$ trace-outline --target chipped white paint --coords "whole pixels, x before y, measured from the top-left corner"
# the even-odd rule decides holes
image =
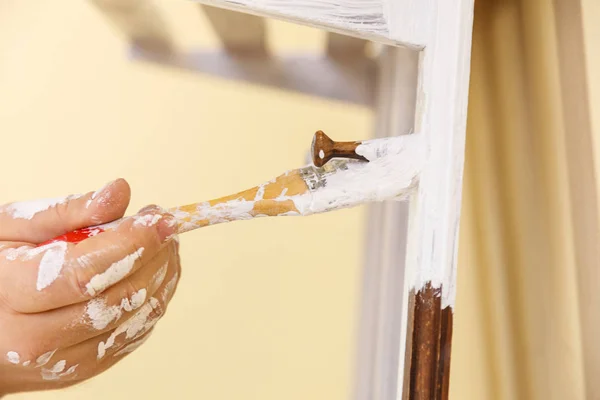
[[[49,286],[58,278],[65,262],[65,258],[68,246],[66,242],[55,242],[45,246],[45,252],[42,257],[39,264],[37,281],[36,286],[37,290],[40,291]]]
[[[65,203],[71,200],[76,199],[81,197],[81,195],[71,195],[71,196],[59,198],[52,198],[10,203],[0,208],[0,212],[5,212],[12,216],[15,219],[23,219],[30,220],[38,214],[49,209]]]
[[[19,364],[20,362],[20,355],[16,352],[12,351],[8,351],[10,352],[7,352],[6,357],[7,361],[13,364]]]
[[[58,349],[57,349],[50,351],[40,356],[36,359],[36,367],[40,367],[46,365],[50,360]]]
[[[152,328],[159,318],[158,317],[152,318],[151,315],[154,310],[160,310],[160,302],[152,296],[132,317],[117,327],[105,342],[99,341],[97,359],[100,359],[104,357],[108,349],[115,345],[115,341],[121,334],[125,334],[125,339],[130,339],[134,340],[139,337]]]
[[[129,274],[135,263],[142,255],[144,248],[141,248],[122,259],[112,264],[107,270],[102,273],[95,275],[86,286],[87,292],[90,296],[94,296],[120,280]]]
[[[433,25],[433,21],[427,18],[430,14],[432,4],[432,0],[301,0],[294,1],[283,0],[199,0],[198,2],[219,7],[267,17],[273,17],[349,35],[360,37],[391,44],[399,44],[411,47],[422,47],[427,44],[426,40],[429,32]]]

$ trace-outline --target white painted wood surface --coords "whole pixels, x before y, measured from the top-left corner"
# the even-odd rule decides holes
[[[420,48],[426,45],[435,21],[431,19],[434,0],[193,0],[209,5],[267,17],[271,17],[290,21],[348,35],[369,39],[378,42]]]
[[[403,320],[407,317],[400,312],[405,298],[404,292],[405,252],[408,218],[408,202],[388,202],[369,206],[366,239],[366,251],[362,285],[361,315],[359,321],[359,345],[353,399],[358,400],[383,400],[394,399],[398,390],[399,362],[400,349],[403,344],[400,340]],[[379,76],[377,86],[375,137],[395,136],[408,133],[413,129],[414,125],[419,52],[409,49],[385,47],[380,58]]]

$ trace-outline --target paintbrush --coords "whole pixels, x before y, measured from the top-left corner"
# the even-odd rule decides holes
[[[368,202],[404,198],[416,184],[420,169],[420,162],[423,158],[420,135],[414,134],[388,138],[351,142],[335,142],[319,130],[313,137],[311,151],[313,164],[286,172],[272,180],[247,190],[213,200],[176,207],[166,210],[176,218],[178,233],[184,233],[198,228],[221,223],[270,216],[306,216],[359,205]],[[106,231],[115,229],[125,218],[102,225],[72,231],[40,245],[61,241],[76,243]]]

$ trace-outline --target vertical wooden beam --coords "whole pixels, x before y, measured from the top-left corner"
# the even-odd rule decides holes
[[[456,286],[456,263],[463,173],[473,11],[474,0],[460,0],[452,2],[433,1],[431,18],[435,25],[425,49],[421,52],[417,106],[416,131],[425,135],[429,152],[427,164],[422,173],[417,193],[411,198],[407,256],[407,279],[410,298],[406,305],[412,307],[405,312],[408,317],[406,330],[405,365],[400,369],[405,375],[397,380],[408,383],[398,394],[398,398],[417,399],[445,399],[448,395],[448,378],[450,366],[452,319]]]
[[[213,28],[220,38],[226,50],[235,53],[252,54],[258,55],[266,53],[266,27],[263,18],[252,15],[211,6],[201,5],[201,7],[211,24]]]
[[[173,51],[173,42],[164,19],[155,3],[151,0],[90,0],[102,13],[106,15],[115,26],[135,45],[147,51],[162,53],[169,53]]]
[[[405,245],[407,238],[408,202],[389,202],[382,204],[369,205],[366,238],[366,250],[362,282],[361,315],[359,321],[359,343],[355,384],[353,396],[354,400],[394,400],[399,389],[397,380],[401,364],[400,359],[404,344],[401,339],[406,315],[399,312],[407,299],[404,293],[405,283],[404,276],[406,255]],[[409,133],[414,127],[419,51],[385,46],[378,60],[379,66],[376,93],[375,137],[395,136]]]

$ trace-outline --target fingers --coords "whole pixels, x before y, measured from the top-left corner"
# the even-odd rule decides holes
[[[36,342],[34,350],[29,352],[18,349],[21,356],[20,361],[27,360],[17,365],[24,371],[21,375],[26,373],[32,375],[34,380],[66,382],[77,380],[84,380],[97,374],[110,367],[143,344],[149,336],[158,320],[163,316],[176,289],[180,274],[179,264],[177,260],[169,265],[165,279],[156,292],[154,296],[149,297],[140,308],[125,319],[113,330],[88,339],[68,347],[53,347],[57,344],[46,341]]]
[[[172,241],[145,266],[120,282],[107,290],[103,294],[88,301],[36,314],[18,314],[13,320],[13,324],[18,324],[20,330],[27,332],[28,341],[35,343],[44,343],[47,348],[66,348],[111,331],[115,329],[134,314],[152,297],[162,295],[158,290],[167,279],[171,279],[179,268],[176,242]]]
[[[125,220],[115,231],[105,232],[77,244],[61,242],[52,243],[38,248],[24,247],[0,251],[0,295],[8,306],[14,310],[23,313],[32,313],[50,310],[85,301],[93,298],[145,266],[162,250],[165,242],[171,238],[175,230],[174,218],[167,214],[157,214],[158,218],[146,218],[142,214]]]
[[[57,199],[45,199],[12,203],[0,207],[0,241],[21,241],[35,244],[44,242],[71,231],[82,228],[106,223],[121,218],[124,214],[129,204],[131,191],[127,182],[121,178],[108,184],[95,192],[90,192],[85,195],[75,195]]]

